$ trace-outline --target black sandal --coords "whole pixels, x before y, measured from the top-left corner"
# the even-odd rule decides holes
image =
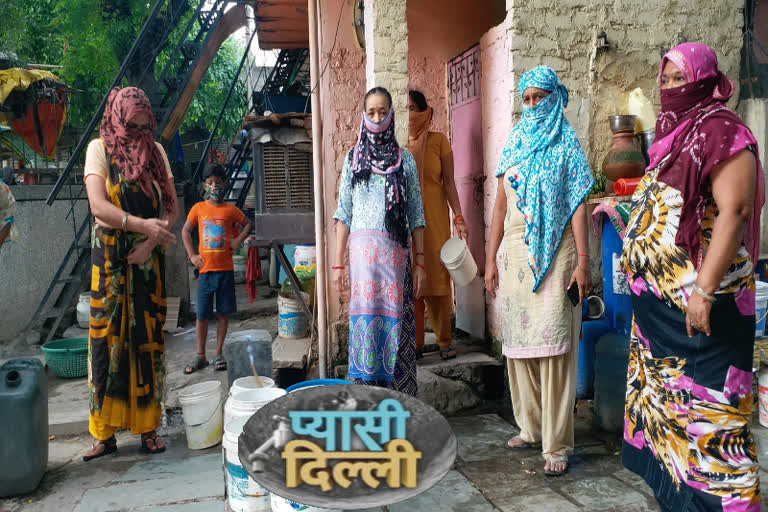
[[[160,448],[157,447],[158,440],[162,441],[162,440],[155,431],[153,431],[141,435],[141,451],[145,453],[153,454],[157,454],[165,452],[166,448],[165,444]],[[151,440],[155,446],[154,450],[150,448],[147,442]]]
[[[457,355],[454,349],[448,348],[447,349],[441,348],[440,351],[440,356],[444,361],[456,358]]]
[[[223,355],[217,355],[214,360],[213,362],[215,371],[226,371],[227,369],[227,362]]]
[[[185,374],[189,375],[208,366],[210,364],[208,360],[203,358],[206,356],[198,354],[192,362],[191,364],[187,365],[184,371]]]
[[[115,453],[117,450],[116,440],[114,436],[106,440],[97,440],[97,442],[93,444],[91,450],[96,450],[96,447],[103,446],[103,450],[100,452],[93,455],[84,455],[82,459],[86,462],[102,457],[109,454]]]

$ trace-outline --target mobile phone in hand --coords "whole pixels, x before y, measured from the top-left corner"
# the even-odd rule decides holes
[[[573,306],[578,306],[580,297],[578,285],[575,281],[569,288],[567,292],[568,297]]]

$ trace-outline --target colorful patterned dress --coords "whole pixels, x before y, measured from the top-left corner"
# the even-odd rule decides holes
[[[351,170],[353,150],[346,157],[340,180],[338,207],[334,217],[349,228],[350,301],[349,378],[358,384],[374,385],[391,388],[413,396],[417,394],[415,355],[415,332],[413,312],[413,293],[410,258],[410,249],[398,243],[385,228],[385,176],[372,173],[368,182],[353,187]],[[423,209],[415,162],[411,154],[402,150],[402,162],[406,183],[406,213],[410,232],[425,225]]]
[[[109,439],[117,428],[128,428],[134,435],[150,432],[160,425],[164,373],[164,337],[162,329],[165,320],[166,310],[164,249],[160,246],[156,247],[144,265],[128,265],[126,259],[131,249],[144,239],[143,235],[95,225],[92,240],[92,276],[88,363],[90,402],[89,430],[94,437],[101,440]],[[157,190],[150,199],[137,184],[128,182],[112,160],[106,185],[109,200],[116,206],[132,215],[144,218],[157,218],[161,216],[161,205]]]
[[[755,321],[754,281],[753,264],[745,247],[741,247],[722,280],[710,318],[712,337],[698,331],[691,340],[686,334],[685,313],[697,276],[697,267],[685,251],[675,245],[683,201],[680,191],[657,180],[662,163],[644,176],[633,197],[631,214],[625,238],[622,265],[628,274],[633,297],[634,320],[631,334],[622,459],[626,467],[642,476],[653,489],[662,509],[676,512],[693,510],[760,511],[760,497],[756,447],[750,428],[752,409],[752,368]],[[704,253],[710,242],[718,211],[710,190],[707,195],[700,235]]]

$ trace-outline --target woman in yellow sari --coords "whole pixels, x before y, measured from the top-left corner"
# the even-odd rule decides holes
[[[130,87],[112,89],[100,127],[100,138],[89,143],[85,167],[85,180],[91,211],[96,220],[92,242],[92,272],[88,364],[88,378],[90,401],[89,430],[96,441],[83,458],[87,461],[116,451],[115,431],[120,428],[129,429],[132,434],[141,434],[142,451],[157,453],[165,451],[165,445],[154,430],[160,425],[164,366],[164,340],[162,328],[166,312],[164,244],[175,243],[175,236],[169,231],[179,214],[170,168],[162,147],[154,141],[155,122],[148,99],[140,89]]]

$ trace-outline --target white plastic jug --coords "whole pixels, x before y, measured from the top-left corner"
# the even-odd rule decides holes
[[[456,237],[452,237],[443,246],[440,253],[440,257],[442,262],[448,271],[455,285],[461,287],[467,286],[477,276],[477,266],[469,249],[465,241]]]

